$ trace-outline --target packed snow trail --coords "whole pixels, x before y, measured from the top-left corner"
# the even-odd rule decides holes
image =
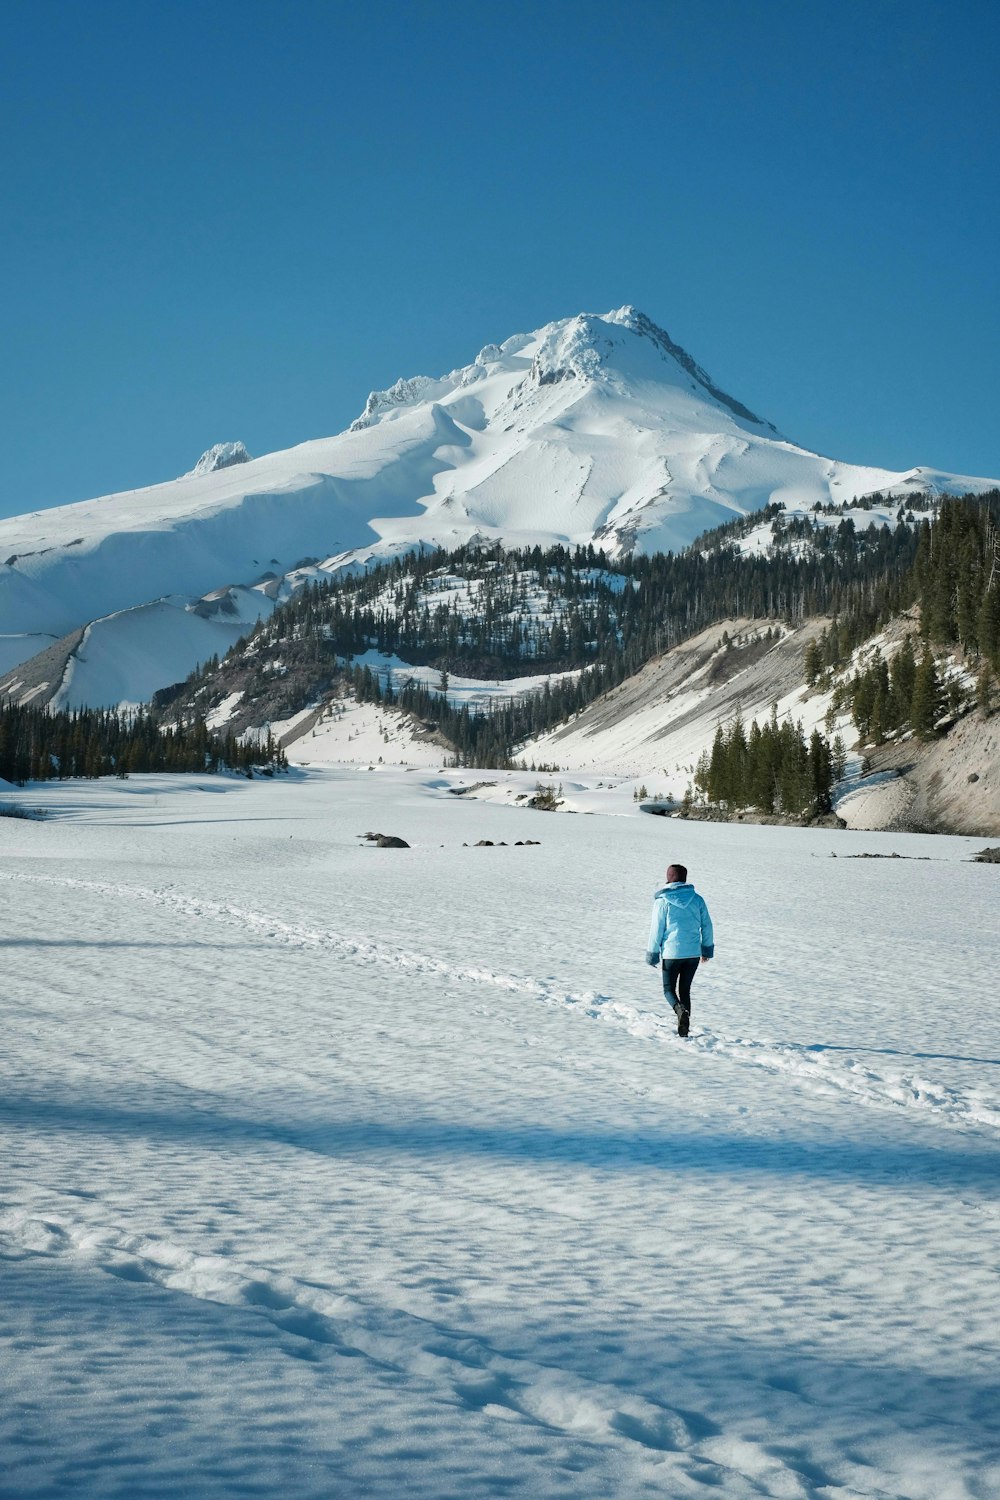
[[[938,863],[821,861],[815,855],[862,847],[854,836],[770,829],[672,828],[651,819],[544,817],[449,797],[415,776],[330,774],[278,784],[151,778],[5,793],[52,814],[40,824],[0,820],[0,1017],[0,1461],[12,1500],[280,1497],[350,1500],[399,1492],[434,1500],[768,1497],[989,1500],[1000,1490],[995,1293],[1000,1167],[995,1115],[1000,1023],[986,979],[1000,964],[994,869],[966,866],[967,843],[935,841]],[[642,957],[650,892],[673,854],[686,855],[718,923],[720,955],[695,981],[696,1037],[681,1043]],[[398,830],[413,848],[375,853],[357,844],[361,828]],[[512,842],[530,828],[540,848],[475,849],[481,836]],[[932,951],[921,934],[930,897],[941,920]],[[931,999],[948,997],[948,1039]]]
[[[185,917],[215,921],[239,927],[283,946],[331,952],[344,961],[381,965],[401,972],[444,978],[460,984],[485,985],[531,997],[627,1030],[630,1034],[663,1044],[677,1041],[674,1017],[647,1011],[592,992],[560,992],[544,981],[477,967],[459,967],[429,956],[327,931],[315,931],[265,913],[175,892],[168,888],[151,888],[33,875],[17,875],[0,871],[0,878],[90,890],[108,898],[160,905]],[[1000,1099],[979,1090],[965,1094],[917,1076],[880,1071],[854,1056],[837,1061],[820,1045],[797,1046],[756,1039],[733,1038],[695,1030],[685,1044],[703,1054],[779,1073],[801,1087],[843,1092],[859,1103],[876,1108],[911,1108],[933,1111],[936,1117],[952,1126],[974,1125],[1000,1131]]]

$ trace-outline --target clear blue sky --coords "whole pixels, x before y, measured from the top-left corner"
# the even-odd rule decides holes
[[[580,311],[635,303],[685,345],[718,382],[797,441],[843,459],[1000,475],[1000,129],[996,104],[1000,7],[994,2],[754,0],[505,3],[174,0],[0,0],[0,515],[150,483],[182,473],[213,441],[243,439],[254,455],[342,429],[362,407],[369,390],[414,373],[438,374],[472,359],[483,344]]]

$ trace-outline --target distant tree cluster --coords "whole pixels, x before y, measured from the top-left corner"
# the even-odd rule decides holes
[[[932,652],[925,643],[918,660],[911,635],[907,637],[890,664],[877,649],[869,665],[855,673],[835,694],[835,707],[848,707],[863,743],[880,745],[890,736],[913,730],[921,740],[933,737],[937,725],[949,706],[949,694]],[[950,705],[954,710],[959,706],[956,698]]]
[[[803,667],[806,684],[811,687],[827,672],[836,672],[848,664],[857,648],[870,640],[884,622],[882,609],[876,604],[858,600],[846,614],[834,618],[830,626],[824,628],[819,637],[809,642],[805,650]],[[909,590],[899,603],[903,608],[909,601]]]
[[[251,774],[254,767],[284,768],[288,761],[268,736],[265,744],[242,744],[231,737],[212,734],[201,719],[191,725],[162,728],[149,713],[123,714],[106,710],[63,711],[52,714],[41,708],[0,703],[0,779],[19,784],[36,780],[98,777],[155,771],[202,772],[227,768]]]
[[[755,719],[747,731],[739,715],[727,726],[718,725],[712,747],[699,760],[695,774],[695,786],[710,804],[731,809],[751,808],[766,814],[780,813],[800,819],[823,815],[831,810],[833,787],[844,774],[845,752],[839,737],[832,744],[816,729],[806,739],[801,726],[785,720],[779,722],[776,709],[762,727]]]
[[[921,609],[922,631],[932,643],[944,645],[958,644],[967,655],[986,660],[994,671],[1000,671],[1000,492],[995,491],[975,501],[969,497],[944,501],[935,524],[921,523],[913,575],[915,598]]]

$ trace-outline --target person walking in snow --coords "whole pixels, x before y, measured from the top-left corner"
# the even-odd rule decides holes
[[[687,881],[687,869],[683,865],[671,864],[666,873],[666,885],[655,893],[646,960],[651,967],[661,963],[663,990],[677,1016],[679,1036],[687,1036],[689,1031],[692,981],[699,965],[714,957],[714,935],[712,922],[705,901]]]

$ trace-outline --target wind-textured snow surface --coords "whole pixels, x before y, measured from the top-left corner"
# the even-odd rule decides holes
[[[999,1492],[996,1282],[1000,1148],[997,867],[967,863],[973,841],[674,823],[660,818],[545,815],[456,797],[433,771],[318,772],[275,782],[169,778],[28,787],[4,800],[51,812],[42,823],[0,818],[4,981],[0,1153],[0,1463],[5,1497],[495,1497],[905,1497],[909,1500],[986,1500]],[[696,977],[693,1036],[681,1042],[643,957],[651,892],[673,858],[685,858],[717,921],[717,959]],[[357,837],[369,829],[402,835],[412,848],[375,850]]]

